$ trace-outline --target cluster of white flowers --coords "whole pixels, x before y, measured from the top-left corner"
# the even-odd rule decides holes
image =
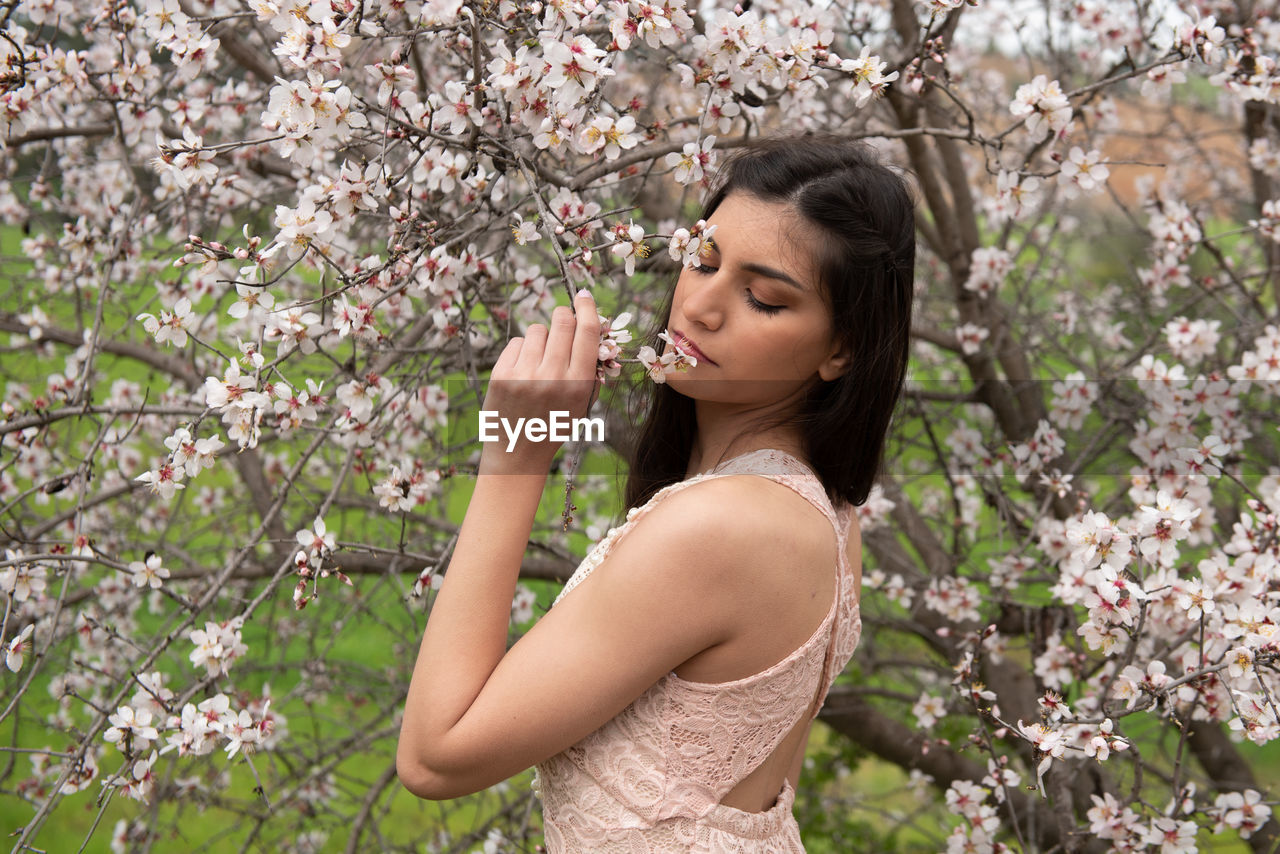
[[[1099,396],[1099,388],[1096,382],[1088,380],[1082,371],[1075,371],[1068,374],[1061,380],[1055,381],[1052,386],[1053,395],[1050,405],[1050,422],[1077,430],[1082,427],[1085,416],[1091,411]]]
[[[676,228],[668,244],[668,253],[672,260],[680,263],[682,267],[687,267],[699,265],[703,256],[714,244],[712,237],[717,227],[707,224],[705,220],[699,219],[692,228]]]
[[[899,72],[895,71],[885,74],[888,63],[879,56],[871,54],[869,46],[863,46],[858,57],[840,59],[832,55],[828,57],[828,63],[851,77],[853,84],[851,95],[857,107],[864,107],[869,100],[882,96],[891,82],[898,80]]]
[[[1072,146],[1060,169],[1058,182],[1068,197],[1075,197],[1080,190],[1087,194],[1098,192],[1103,188],[1110,173],[1106,165],[1102,161],[1102,154],[1096,148],[1086,152],[1078,146]]]
[[[990,331],[985,327],[969,322],[958,325],[956,332],[956,336],[959,347],[964,354],[971,356],[976,355],[981,351],[982,343],[989,337]]]
[[[633,116],[628,115],[617,119],[607,116],[598,116],[581,127],[577,140],[577,149],[586,155],[602,152],[607,160],[616,160],[623,151],[634,148],[640,142],[640,136],[636,132],[636,123]]]
[[[1170,350],[1176,358],[1189,363],[1195,363],[1214,353],[1221,338],[1220,329],[1222,321],[1198,319],[1192,320],[1182,315],[1168,322],[1163,328]]]
[[[270,396],[259,390],[256,376],[242,374],[239,360],[230,360],[221,380],[211,376],[206,378],[203,389],[203,403],[221,414],[222,422],[228,426],[228,437],[237,443],[241,449],[256,447],[261,431],[261,422],[264,414],[272,408]],[[153,477],[152,488],[157,488]]]
[[[382,507],[392,511],[407,512],[424,503],[439,491],[440,475],[439,471],[434,469],[427,470],[411,462],[398,465],[393,465],[387,477],[373,486],[373,492]]]
[[[1229,367],[1226,374],[1233,380],[1259,382],[1274,391],[1280,383],[1280,325],[1268,324],[1261,335],[1256,336],[1250,348],[1240,355],[1239,362]]]
[[[1224,28],[1219,26],[1214,16],[1204,16],[1187,22],[1178,27],[1175,32],[1174,47],[1185,49],[1207,64],[1215,63],[1223,54],[1226,32]]]
[[[202,184],[212,184],[218,173],[217,167],[212,161],[216,152],[204,146],[203,139],[188,127],[183,127],[183,139],[179,141],[166,141],[158,135],[156,143],[161,155],[152,161],[156,171],[183,191]]]
[[[1144,98],[1152,99],[1168,93],[1174,85],[1185,83],[1187,79],[1182,63],[1174,63],[1159,66],[1148,70],[1140,87],[1140,91]]]
[[[1014,474],[1021,481],[1031,474],[1040,472],[1061,455],[1065,448],[1065,442],[1052,421],[1041,419],[1037,424],[1035,434],[1025,442],[1014,443],[1010,447],[1010,452],[1015,465]]]
[[[249,650],[241,638],[242,618],[237,617],[223,622],[206,622],[204,629],[192,630],[188,636],[195,648],[188,657],[193,665],[204,667],[210,677],[222,676],[228,673],[232,664]]]
[[[1182,201],[1171,196],[1167,190],[1152,196],[1146,204],[1150,213],[1148,228],[1154,238],[1152,266],[1138,270],[1140,279],[1150,290],[1158,306],[1165,303],[1165,294],[1172,287],[1186,288],[1191,284],[1187,259],[1204,235],[1191,208]]]
[[[879,568],[868,571],[864,576],[863,584],[865,589],[879,591],[887,600],[896,604],[906,610],[910,610],[915,598],[915,591],[906,581],[902,575],[897,573],[889,575]]]
[[[336,537],[327,527],[322,517],[316,516],[311,528],[305,528],[295,532],[295,539],[302,548],[296,552],[294,560],[295,575],[299,578],[295,585],[292,598],[296,609],[301,610],[317,595],[319,581],[332,575],[348,587],[354,586],[349,577],[337,567],[331,565],[331,559],[337,547]],[[421,473],[419,479],[426,489],[432,489],[439,473]],[[403,488],[395,486],[398,491],[403,494]],[[384,502],[382,506],[392,506]]]
[[[629,343],[632,339],[631,332],[625,328],[630,323],[631,317],[630,313],[624,312],[611,319],[599,314],[600,328],[600,341],[597,357],[597,378],[602,381],[619,376],[621,368],[622,345]]]
[[[1013,268],[1013,260],[1008,252],[998,247],[981,247],[974,250],[971,257],[969,275],[965,282],[965,288],[976,293],[983,298],[993,294]]]
[[[343,444],[369,448],[375,440],[370,429],[374,418],[375,401],[395,394],[393,385],[386,377],[370,373],[361,379],[352,380],[337,387],[336,396],[343,409],[338,418],[337,424]]]
[[[942,615],[952,622],[974,621],[980,618],[978,606],[982,601],[981,590],[971,581],[961,575],[931,579],[923,594],[924,605]]]
[[[886,523],[890,514],[895,506],[895,502],[887,497],[881,484],[876,483],[872,487],[865,502],[856,508],[861,532],[868,532]]]
[[[148,334],[153,336],[157,344],[172,344],[179,348],[185,347],[188,342],[188,330],[194,323],[195,317],[190,299],[182,296],[174,304],[172,310],[161,310],[159,318],[149,313],[138,314],[137,319],[143,322],[144,328]]]
[[[306,81],[277,79],[277,85],[271,89],[268,104],[261,117],[262,127],[281,136],[274,144],[281,156],[290,158],[302,165],[312,165],[324,149],[348,139],[354,130],[368,128],[368,119],[353,100],[352,89],[335,79],[326,80],[321,72],[313,69],[308,71]]]
[[[684,0],[670,0],[659,5],[640,0],[612,0],[608,3],[609,19],[608,26],[613,39],[610,49],[626,51],[634,40],[642,40],[651,48],[656,49],[674,44],[679,40],[681,33],[692,29],[695,23],[685,10]]]
[[[1250,167],[1266,174],[1274,179],[1280,177],[1280,148],[1273,146],[1267,137],[1262,136],[1253,140],[1250,144],[1248,151]]]
[[[170,461],[173,466],[183,469],[187,477],[196,477],[202,470],[214,467],[217,454],[226,446],[217,434],[201,439],[194,438],[187,427],[179,427],[173,434],[164,440],[164,444],[171,452]]]
[[[21,603],[26,601],[34,595],[38,597],[44,592],[47,582],[47,569],[41,563],[24,561],[24,553],[19,549],[5,548],[5,561],[8,565],[0,569],[0,589],[15,602]]]
[[[650,378],[656,383],[665,383],[666,375],[674,371],[683,371],[697,366],[697,359],[679,347],[668,331],[664,329],[658,336],[667,345],[662,356],[658,356],[654,348],[646,345],[640,348],[638,358]]]
[[[692,142],[686,143],[680,153],[669,153],[666,158],[666,165],[673,170],[673,176],[676,182],[685,185],[702,182],[716,162],[716,155],[712,149],[716,140],[715,136],[707,135],[700,143]]]
[[[1003,854],[1010,850],[996,839],[1001,826],[996,805],[989,801],[990,789],[968,780],[957,780],[950,785],[945,793],[945,802],[949,811],[963,819],[962,823],[954,827],[947,839],[946,854],[960,854],[964,852],[981,851]]]
[[[171,713],[173,692],[163,685],[164,678],[159,672],[139,676],[140,688],[129,703],[118,707],[108,718],[109,727],[103,732],[103,740],[117,747],[128,759],[120,774],[104,781],[104,785],[120,787],[128,797],[144,802],[148,800],[154,780],[153,767],[160,756],[174,751],[178,757],[208,755],[221,744],[229,760],[235,753],[274,748],[287,734],[287,722],[280,713],[271,709],[270,688],[264,685],[263,694],[241,709],[234,709],[228,696],[222,692],[197,703],[185,703],[178,714]],[[85,764],[73,780],[76,791],[98,775],[97,762],[90,753]]]
[[[216,66],[215,54],[220,44],[219,40],[210,36],[182,10],[178,0],[147,0],[140,20],[147,35],[160,47],[170,52],[182,79],[192,81],[203,72]]]
[[[630,221],[626,225],[619,224],[609,231],[609,236],[613,242],[611,249],[613,254],[623,259],[625,272],[628,277],[634,274],[636,260],[646,258],[650,253],[650,249],[644,242],[644,228]]]
[[[277,420],[275,425],[282,435],[286,435],[306,424],[317,421],[319,414],[318,408],[324,405],[325,399],[322,393],[322,383],[309,377],[305,379],[306,389],[295,389],[283,382],[276,383],[271,386],[271,393],[274,398],[273,409]]]
[[[1027,215],[1034,207],[1034,203],[1038,200],[1042,179],[1033,175],[1023,176],[1016,172],[1001,170],[997,177],[995,196],[984,198],[985,212],[993,224],[998,226],[1010,221],[1018,221]]]
[[[1025,119],[1025,128],[1033,137],[1049,132],[1060,138],[1065,138],[1072,130],[1072,108],[1057,80],[1050,80],[1044,75],[1036,75],[1031,82],[1019,86],[1010,107],[1010,112],[1017,118]]]

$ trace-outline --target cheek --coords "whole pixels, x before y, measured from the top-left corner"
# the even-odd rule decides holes
[[[817,365],[826,354],[825,343],[826,339],[822,331],[814,328],[810,323],[798,323],[788,330],[779,330],[777,338],[777,351],[784,364],[790,367],[807,371]]]

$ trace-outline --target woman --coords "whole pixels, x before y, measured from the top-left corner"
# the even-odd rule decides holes
[[[808,135],[759,141],[728,160],[703,212],[715,234],[700,264],[683,270],[663,314],[668,339],[697,362],[657,387],[629,471],[627,520],[592,549],[551,610],[510,650],[505,650],[509,605],[555,445],[524,441],[508,453],[492,442],[483,448],[477,482],[444,583],[433,606],[411,683],[396,757],[400,779],[416,795],[439,800],[471,793],[538,763],[549,851],[803,851],[791,807],[810,724],[859,638],[860,535],[852,507],[865,501],[881,459],[885,433],[906,372],[914,258],[914,221],[905,182],[858,144]],[[510,342],[494,367],[485,405],[511,421],[563,409],[582,416],[594,389],[599,323],[591,295],[580,292],[574,303]]]

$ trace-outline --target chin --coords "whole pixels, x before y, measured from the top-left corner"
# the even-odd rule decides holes
[[[713,403],[748,405],[754,407],[769,406],[788,403],[802,396],[803,388],[792,381],[773,380],[715,379],[696,377],[688,373],[674,372],[667,376],[666,384],[679,394],[694,400]]]

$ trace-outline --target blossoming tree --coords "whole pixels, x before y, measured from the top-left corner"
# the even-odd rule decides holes
[[[0,641],[4,646],[0,804],[15,849],[88,846],[313,850],[521,848],[539,837],[530,791],[500,786],[463,811],[427,811],[396,786],[393,742],[421,621],[449,555],[473,463],[472,424],[485,374],[507,338],[585,285],[609,308],[600,367],[609,384],[658,381],[687,359],[627,330],[649,326],[659,293],[707,235],[694,204],[723,153],[777,127],[833,130],[878,146],[919,186],[919,293],[912,377],[881,486],[861,510],[866,542],[863,647],[821,715],[835,737],[816,750],[799,808],[815,851],[887,826],[859,816],[868,794],[826,779],[873,753],[933,797],[923,832],[948,850],[1193,851],[1214,833],[1269,851],[1280,836],[1271,816],[1280,617],[1280,451],[1273,414],[1280,373],[1279,18],[1274,2],[1064,3],[768,0],[735,7],[635,0],[13,0],[0,6],[4,388],[0,409]],[[530,584],[563,578],[617,510],[612,481],[576,469],[578,451],[565,455],[566,497],[538,530],[523,570]],[[634,428],[622,398],[605,395],[606,455],[625,447]],[[513,604],[513,630],[532,619],[538,595],[524,587]]]

